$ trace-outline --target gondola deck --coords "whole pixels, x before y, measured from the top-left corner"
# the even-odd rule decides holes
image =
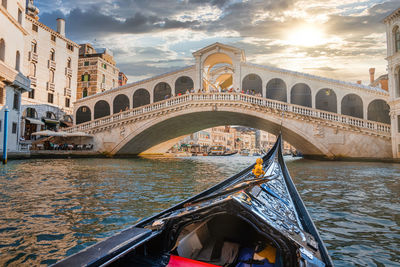
[[[166,266],[170,261],[170,266],[174,266],[171,261],[179,259],[195,260],[200,263],[217,264],[228,266],[240,266],[240,254],[250,247],[257,249],[272,246],[277,250],[277,260],[274,265],[264,266],[334,266],[322,241],[291,179],[283,159],[281,148],[281,137],[279,137],[275,145],[263,159],[264,163],[265,176],[261,179],[255,178],[251,173],[251,166],[234,176],[203,192],[171,208],[153,216],[120,233],[59,262],[54,266],[99,266],[104,265],[124,266]]]

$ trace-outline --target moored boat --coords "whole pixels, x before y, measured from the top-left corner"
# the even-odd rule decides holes
[[[325,246],[292,181],[283,159],[281,147],[281,137],[278,137],[276,144],[263,158],[263,169],[266,175],[256,178],[252,173],[253,165],[207,190],[170,208],[142,221],[131,227],[117,234],[55,264],[57,266],[223,266],[333,266]]]

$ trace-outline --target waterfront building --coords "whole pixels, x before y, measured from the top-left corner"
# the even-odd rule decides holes
[[[375,79],[375,68],[370,68],[369,70],[370,78],[370,82],[369,86],[374,87],[378,87],[386,91],[388,91],[388,75],[386,74],[384,74]]]
[[[20,134],[21,98],[21,94],[30,91],[30,80],[24,75],[25,71],[25,67],[23,63],[24,47],[24,39],[28,34],[24,27],[25,22],[23,18],[25,12],[26,2],[21,1],[2,1],[0,4],[0,90],[0,130],[1,135],[0,142],[0,150],[3,150],[3,136],[6,129],[8,134],[7,150],[15,152],[20,150]],[[7,107],[9,111],[8,116],[8,127],[4,130],[4,112]]]
[[[25,38],[24,42],[25,46],[25,52],[23,56],[23,63],[26,73],[31,81],[31,89],[29,93],[24,93],[22,99],[23,109],[21,130],[25,139],[31,139],[31,134],[42,129],[53,129],[63,126],[68,126],[72,124],[72,115],[73,113],[72,104],[76,99],[76,90],[78,66],[78,58],[79,46],[65,36],[65,22],[62,18],[57,19],[57,29],[54,30],[38,21],[38,9],[33,5],[33,1],[29,1],[25,18],[25,28],[28,33]]]
[[[128,79],[126,75],[122,72],[119,72],[118,81],[119,86],[122,86],[127,84]]]
[[[96,50],[91,44],[81,44],[79,51],[78,73],[77,96],[78,99],[111,89],[118,86],[119,78],[119,69],[117,68],[111,51],[105,48]]]
[[[389,87],[389,101],[390,109],[391,131],[392,146],[393,158],[400,158],[400,8],[398,8],[383,20],[386,26],[387,50],[388,71]]]

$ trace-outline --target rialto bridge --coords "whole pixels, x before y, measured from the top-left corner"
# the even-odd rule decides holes
[[[94,95],[86,97],[75,102],[74,121],[76,125],[67,131],[83,131],[94,135],[96,151],[119,155],[164,152],[183,136],[203,129],[220,125],[241,125],[256,128],[276,134],[281,131],[285,140],[307,155],[334,158],[344,157],[355,158],[392,158],[389,107],[387,103],[389,94],[382,89],[344,82],[277,68],[247,63],[244,51],[238,48],[216,43],[193,53],[195,65],[116,88]]]

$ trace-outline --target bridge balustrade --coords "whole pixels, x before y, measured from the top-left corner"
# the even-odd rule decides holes
[[[225,101],[232,102],[243,102],[279,110],[285,112],[289,112],[297,114],[341,123],[371,130],[383,133],[390,133],[390,126],[382,123],[360,119],[345,115],[324,111],[302,106],[256,96],[238,93],[191,93],[150,104],[141,107],[135,108],[95,120],[74,126],[66,130],[67,132],[82,131],[131,117],[136,117],[148,113],[170,107],[190,102],[214,101],[217,102]]]

